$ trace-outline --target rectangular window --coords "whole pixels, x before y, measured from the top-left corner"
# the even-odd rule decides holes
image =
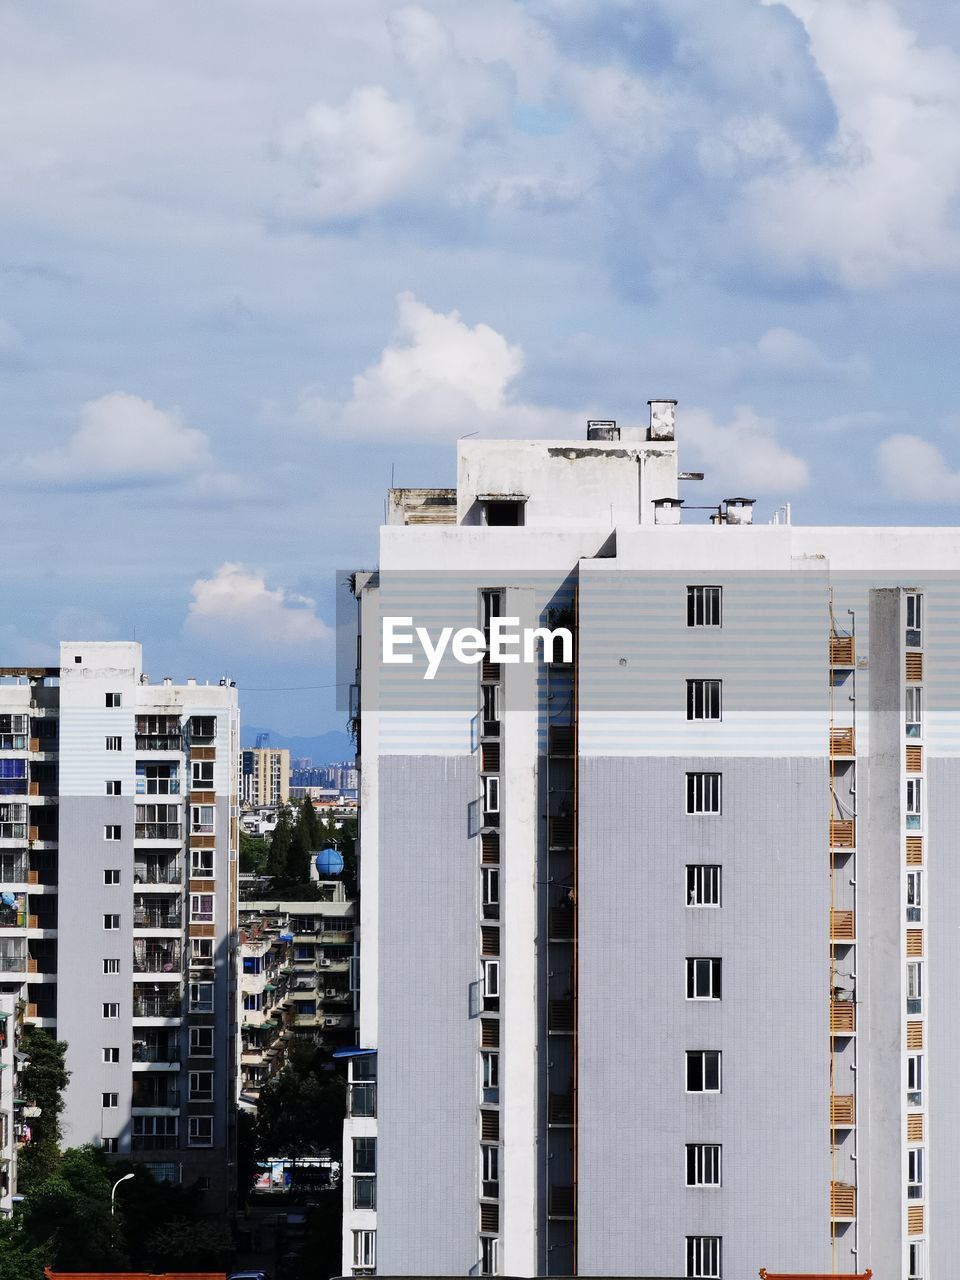
[[[119,1047],[104,1047],[102,1050],[102,1062],[109,1064],[115,1064],[119,1063]]]
[[[687,586],[687,627],[703,627],[707,626],[718,627],[722,626],[722,588],[718,586]]]
[[[690,1187],[721,1186],[721,1146],[717,1144],[704,1144],[699,1143],[686,1145],[686,1185]]]
[[[499,1192],[500,1148],[494,1145],[481,1145],[481,1196],[485,1198],[498,1198]]]
[[[190,965],[197,967],[211,967],[214,962],[213,946],[214,940],[211,938],[191,938],[190,943]]]
[[[212,740],[216,737],[217,721],[216,716],[204,716],[196,715],[191,718],[191,739],[195,742]]]
[[[106,795],[111,796],[118,796],[122,794],[122,785],[121,780],[107,780],[105,783]]]
[[[103,881],[105,885],[118,885],[120,882],[120,869],[105,869],[103,873]]]
[[[213,1143],[213,1134],[214,1120],[212,1116],[189,1116],[188,1147],[211,1147]]]
[[[922,919],[922,872],[917,870],[907,872],[906,879],[906,919],[908,923],[920,923]]]
[[[916,1054],[907,1056],[907,1096],[908,1106],[923,1106],[923,1060],[922,1055]]]
[[[710,958],[696,957],[686,959],[686,999],[691,1000],[721,1000],[721,958]]]
[[[119,1139],[116,1137],[100,1137],[100,1149],[107,1153],[118,1153],[119,1149]]]
[[[120,1007],[119,1003],[114,1003],[103,1003],[102,1008],[102,1015],[104,1019],[117,1019],[120,1015]]]
[[[484,1236],[480,1238],[480,1254],[478,1270],[480,1275],[498,1275],[500,1270],[499,1262],[500,1246],[500,1240],[494,1237]]]
[[[484,792],[484,811],[489,814],[498,814],[500,810],[500,779],[496,776],[485,776],[483,780]]]
[[[376,1137],[360,1137],[352,1140],[354,1208],[376,1208]]]
[[[712,907],[719,908],[721,904],[722,867],[718,864],[688,864],[686,870],[686,885],[687,907]]]
[[[213,1071],[190,1071],[189,1076],[189,1102],[205,1102],[213,1100]]]
[[[481,1053],[482,1099],[483,1103],[499,1103],[499,1053],[495,1052],[485,1051]]]
[[[483,960],[483,992],[485,1009],[496,1009],[499,1005],[500,988],[499,983],[499,960]],[[490,1003],[496,1000],[496,1004]]]
[[[212,923],[214,919],[214,894],[190,894],[190,920],[194,923]]]
[[[102,1107],[105,1109],[109,1109],[118,1107],[118,1094],[115,1092],[102,1092]]]
[[[213,834],[215,830],[215,805],[192,805],[191,810],[191,834]]]
[[[104,827],[104,838],[109,841],[119,841],[121,838],[121,827],[118,825],[108,825]]]
[[[192,789],[206,791],[214,789],[214,777],[215,761],[192,761],[191,767],[192,773]]]
[[[210,982],[190,982],[189,987],[189,1011],[196,1013],[212,1013],[214,1009],[214,985]]]
[[[909,1148],[908,1153],[908,1182],[907,1191],[908,1199],[923,1199],[923,1148]]]
[[[122,704],[121,694],[118,692],[107,692],[105,695],[105,706],[108,708],[119,708]]]
[[[908,1014],[917,1015],[922,1014],[922,961],[911,961],[907,963],[906,1000]]]
[[[119,736],[114,736],[113,735],[105,737],[105,749],[108,751],[118,751],[122,750],[122,738]]]
[[[366,1269],[374,1269],[376,1265],[376,1231],[372,1229],[353,1231],[353,1266]]]
[[[376,1209],[376,1176],[353,1176],[353,1208],[358,1209]]]
[[[482,697],[482,719],[485,727],[489,726],[493,731],[501,719],[500,708],[500,686],[495,684],[482,685],[481,691]]]
[[[922,737],[922,688],[915,686],[907,686],[905,690],[905,731],[907,737]]]
[[[120,963],[118,958],[105,958],[103,961],[103,973],[106,975],[114,975],[119,974],[120,968]]]
[[[211,849],[190,849],[191,867],[190,872],[191,878],[204,879],[212,879],[214,875],[214,857],[215,851]]]
[[[908,1267],[907,1280],[924,1280],[923,1261],[923,1242],[909,1242],[908,1249]]]
[[[482,868],[482,896],[483,918],[488,919],[499,919],[500,891],[500,873],[499,868],[493,867]]]
[[[717,815],[721,813],[722,775],[718,773],[686,773],[686,811],[688,815],[701,814]]]
[[[136,795],[179,795],[180,791],[179,769],[177,763],[148,764],[139,762],[136,766]]]
[[[258,1011],[261,1009],[262,1001],[261,993],[257,992],[247,992],[243,994],[243,1006],[246,1011]]]
[[[190,1027],[189,1054],[195,1057],[214,1057],[214,1027]]]
[[[918,593],[906,593],[906,646],[918,648],[922,646],[922,596]]]
[[[721,1093],[721,1052],[716,1050],[686,1051],[686,1091],[692,1093]]]
[[[687,696],[686,707],[688,721],[721,720],[721,681],[716,679],[691,679],[686,682]]]
[[[687,1236],[686,1241],[686,1276],[691,1280],[721,1280],[721,1250],[722,1238],[718,1236]]]
[[[909,778],[906,783],[906,825],[908,830],[916,830],[921,828],[922,806],[921,778]]]
[[[103,914],[103,925],[104,929],[110,931],[115,930],[119,930],[121,926],[119,914]]]

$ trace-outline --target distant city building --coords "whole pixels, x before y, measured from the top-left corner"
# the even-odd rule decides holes
[[[95,1144],[111,1155],[142,1161],[161,1179],[200,1184],[208,1212],[224,1213],[233,1194],[232,1158],[236,1020],[232,940],[236,926],[238,694],[230,681],[150,684],[137,643],[78,641],[60,644],[60,666],[0,668],[0,998],[25,1000],[25,1019],[66,1041],[69,1078],[62,1121],[65,1145]],[[11,1073],[3,1071],[1,1105]]]
[[[241,801],[244,806],[254,808],[284,804],[289,800],[290,776],[290,750],[265,747],[243,749],[241,753]]]

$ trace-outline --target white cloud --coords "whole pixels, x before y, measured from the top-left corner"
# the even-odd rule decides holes
[[[565,435],[580,417],[559,410],[526,404],[512,397],[511,388],[524,365],[524,352],[496,330],[482,322],[470,327],[455,310],[447,314],[435,312],[409,292],[398,296],[398,330],[395,342],[384,349],[378,361],[353,378],[353,395],[344,406],[335,406],[326,401],[307,398],[301,402],[300,416],[303,420],[335,426],[357,435],[393,435],[450,440],[469,430],[485,435]]]
[[[749,406],[740,406],[728,424],[720,424],[707,411],[696,409],[684,410],[680,437],[685,461],[693,459],[702,466],[713,485],[750,496],[762,493],[787,493],[805,487],[810,477],[806,462],[779,443],[774,424],[762,418]]]
[[[834,102],[838,118],[837,138],[824,157],[788,163],[778,174],[760,180],[752,186],[757,232],[790,265],[813,266],[854,286],[879,285],[903,272],[960,267],[960,240],[951,220],[960,187],[960,57],[944,47],[924,47],[887,0],[762,0],[766,4],[782,3],[805,25],[812,52]]]
[[[192,599],[189,606],[185,627],[194,634],[214,641],[226,648],[254,650],[266,654],[275,654],[279,651],[312,648],[328,640],[333,632],[315,613],[315,602],[308,597],[288,592],[283,587],[269,588],[263,573],[236,562],[225,562],[212,577],[196,579],[191,589]]]
[[[901,433],[889,437],[878,446],[877,457],[880,473],[888,489],[895,497],[920,503],[936,504],[960,502],[960,472],[951,468],[940,450],[930,442],[914,434]]]
[[[81,410],[79,427],[61,450],[45,452],[24,460],[24,467],[37,479],[56,484],[85,485],[91,482],[105,486],[124,484],[148,484],[168,481],[212,465],[208,438],[204,433],[185,424],[176,411],[165,411],[142,397],[116,391],[84,404]]]
[[[780,378],[859,379],[869,375],[872,367],[870,362],[863,354],[837,358],[826,353],[812,340],[788,328],[774,327],[767,331],[754,343],[739,343],[721,348],[716,354],[719,370],[731,378],[765,376]]]

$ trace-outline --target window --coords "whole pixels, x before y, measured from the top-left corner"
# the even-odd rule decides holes
[[[191,717],[191,736],[193,741],[208,740],[215,739],[217,721],[215,716],[195,716]]]
[[[376,1267],[376,1230],[353,1230],[353,1266],[358,1267],[372,1269]]]
[[[721,681],[714,679],[694,679],[686,681],[687,695],[687,719],[692,721],[721,720]]]
[[[907,1191],[908,1199],[923,1199],[923,1148],[910,1148],[908,1152],[908,1162]]]
[[[118,1137],[101,1137],[100,1142],[100,1149],[107,1153],[118,1153],[119,1149],[118,1141]]]
[[[480,1275],[494,1275],[499,1274],[499,1262],[500,1240],[492,1237],[480,1237],[480,1255],[478,1271]]]
[[[482,1099],[483,1103],[499,1103],[499,1053],[484,1051],[481,1055]]]
[[[245,1011],[260,1011],[262,1003],[262,997],[260,993],[252,993],[248,992],[243,994],[243,1006]]]
[[[686,1185],[691,1187],[700,1186],[721,1186],[721,1146],[717,1144],[701,1144],[686,1144]]]
[[[688,1236],[686,1240],[686,1276],[692,1280],[718,1280],[721,1276],[721,1250],[722,1238],[717,1236]]]
[[[191,868],[190,873],[192,878],[209,879],[214,878],[214,849],[191,849],[190,853],[191,861]]]
[[[215,805],[192,805],[191,810],[191,834],[213,834],[215,830]]]
[[[118,1093],[114,1092],[102,1092],[102,1108],[107,1109],[117,1108],[119,1104],[118,1101]]]
[[[105,958],[103,961],[103,973],[106,975],[112,975],[119,974],[120,968],[120,963],[118,958]]]
[[[179,769],[177,763],[168,763],[154,764],[138,763],[136,767],[136,795],[178,795],[180,791]]]
[[[214,786],[214,773],[215,763],[211,761],[193,761],[191,766],[192,772],[192,790],[212,790]]]
[[[104,1047],[102,1050],[102,1062],[109,1064],[115,1064],[119,1063],[119,1047]]]
[[[907,737],[922,737],[922,688],[915,686],[907,686],[905,690],[906,695],[905,712],[905,731]]]
[[[911,647],[922,647],[922,596],[917,593],[906,593],[906,646]]]
[[[210,938],[191,938],[190,943],[190,965],[198,967],[208,967],[214,964],[213,946],[214,939]]]
[[[722,868],[719,864],[688,864],[686,870],[686,883],[687,905],[691,907],[721,907],[721,890]]]
[[[721,814],[721,805],[722,774],[718,773],[686,773],[686,814]]]
[[[105,869],[103,873],[103,881],[105,885],[118,885],[120,882],[120,869]]]
[[[483,1006],[485,1010],[497,1010],[499,1006],[500,989],[499,984],[499,960],[483,960]]]
[[[686,999],[691,1000],[719,1000],[721,996],[721,958],[686,958]]]
[[[354,1207],[376,1209],[376,1137],[359,1137],[352,1140]]]
[[[190,901],[190,920],[194,923],[212,923],[214,919],[214,894],[191,894]]]
[[[525,504],[523,500],[494,500],[483,503],[484,517],[484,523],[488,526],[520,526],[524,524],[524,508]]]
[[[922,919],[922,872],[917,870],[907,872],[906,881],[906,918],[908,923],[920,923]]]
[[[111,796],[118,796],[122,794],[122,785],[121,780],[107,780],[105,783],[106,795]]]
[[[194,1102],[204,1102],[213,1100],[213,1071],[190,1071],[189,1076],[189,1101]]]
[[[500,710],[500,686],[495,684],[482,685],[482,719],[485,725],[497,725],[501,719]]]
[[[104,914],[103,919],[103,926],[105,930],[111,931],[120,929],[120,914]]]
[[[721,1093],[721,1052],[716,1050],[686,1051],[686,1091],[693,1093]]]
[[[118,825],[108,825],[104,827],[104,838],[109,841],[119,841],[121,838],[121,827]]]
[[[212,982],[190,982],[189,987],[189,1011],[197,1013],[212,1013],[214,1009],[214,987]]]
[[[150,1150],[176,1147],[179,1128],[178,1116],[133,1116],[132,1150]]]
[[[922,1014],[922,961],[911,961],[907,963],[906,1001],[908,1014]]]
[[[921,778],[911,778],[906,781],[906,826],[908,830],[920,830],[922,813],[921,800]]]
[[[179,1184],[181,1180],[179,1165],[175,1162],[144,1162],[145,1166],[150,1172],[156,1181],[174,1184]]]
[[[498,1146],[492,1145],[481,1145],[481,1196],[487,1198],[497,1198],[499,1194],[499,1168],[500,1150]]]
[[[500,778],[495,776],[485,776],[483,780],[484,792],[484,811],[489,814],[498,814],[500,810]]]
[[[108,751],[118,751],[122,750],[122,738],[119,736],[106,736],[105,741],[105,749]]]
[[[120,1007],[119,1003],[114,1003],[103,1003],[102,1008],[102,1015],[104,1019],[117,1019],[120,1015]]]
[[[213,1129],[214,1121],[212,1116],[189,1116],[188,1147],[211,1147],[213,1143]]]
[[[721,610],[722,588],[718,586],[687,586],[687,627],[703,627],[707,626],[720,627],[722,623]]]
[[[923,1071],[923,1059],[921,1054],[908,1055],[907,1062],[907,1101],[909,1106],[923,1106],[923,1087],[922,1083]]]
[[[108,708],[119,708],[122,704],[121,692],[107,692],[105,695],[105,706]]]
[[[210,1027],[190,1027],[189,1054],[196,1057],[214,1057],[214,1028]]]
[[[482,897],[483,915],[485,919],[499,919],[500,889],[500,872],[498,867],[487,867],[482,869]]]
[[[908,1249],[908,1267],[907,1280],[924,1280],[923,1267],[923,1242],[909,1242]]]

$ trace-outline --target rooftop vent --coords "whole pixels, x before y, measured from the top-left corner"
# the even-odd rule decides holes
[[[682,500],[673,498],[660,498],[653,501],[655,512],[655,523],[659,525],[679,525],[681,517]]]
[[[620,441],[620,430],[615,420],[588,420],[587,427],[587,440],[592,441]]]
[[[725,513],[725,522],[732,525],[753,524],[753,507],[756,500],[740,497],[738,498],[729,498],[724,501]]]
[[[648,431],[648,439],[670,441],[675,439],[676,400],[648,400],[650,411],[650,423]]]

